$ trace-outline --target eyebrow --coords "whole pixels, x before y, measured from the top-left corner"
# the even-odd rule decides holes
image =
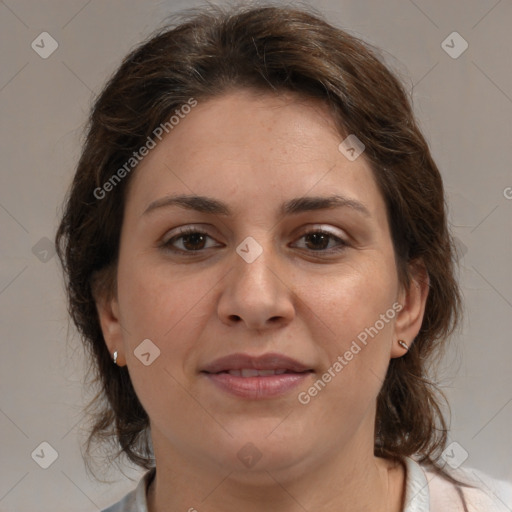
[[[284,216],[296,214],[309,211],[347,207],[362,214],[366,217],[371,217],[370,212],[364,204],[356,200],[339,195],[333,195],[329,196],[309,196],[296,198],[289,200],[282,204],[280,210],[280,214]],[[142,215],[145,215],[158,209],[165,207],[177,206],[186,209],[193,210],[198,212],[228,216],[232,215],[230,208],[224,203],[213,198],[195,195],[185,195],[169,195],[158,199],[150,203]]]

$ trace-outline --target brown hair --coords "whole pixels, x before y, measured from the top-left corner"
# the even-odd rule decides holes
[[[94,192],[110,179],[169,117],[192,98],[202,101],[232,89],[248,88],[278,93],[285,91],[320,100],[328,106],[342,138],[353,133],[366,145],[365,154],[385,201],[401,285],[410,286],[412,266],[421,261],[428,273],[429,291],[422,327],[405,357],[392,359],[377,404],[375,455],[397,458],[416,454],[420,461],[434,466],[447,441],[447,428],[440,401],[444,396],[429,377],[432,365],[460,317],[460,296],[454,273],[454,246],[447,225],[442,179],[425,140],[417,125],[405,89],[367,44],[306,11],[268,6],[222,9],[214,6],[187,14],[179,25],[162,29],[128,55],[95,102],[91,113],[87,136],[56,237],[58,253],[65,272],[70,314],[91,354],[91,366],[99,391],[89,407],[94,419],[87,444],[88,454],[93,441],[110,441],[120,449],[114,458],[124,453],[132,462],[147,469],[153,466],[152,451],[148,434],[149,420],[134,391],[127,369],[113,364],[102,334],[95,305],[93,284],[99,275],[103,293],[115,294],[117,262],[126,188],[131,176],[118,181],[102,199]]]

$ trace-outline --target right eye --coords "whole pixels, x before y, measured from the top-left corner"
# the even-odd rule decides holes
[[[162,244],[163,247],[175,252],[188,253],[201,251],[216,246],[214,245],[206,246],[208,239],[214,240],[207,233],[196,228],[191,228],[187,227],[179,230],[178,234],[170,238]]]

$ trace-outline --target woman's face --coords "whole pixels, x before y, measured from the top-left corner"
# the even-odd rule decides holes
[[[137,395],[149,416],[156,458],[165,453],[212,468],[221,466],[230,470],[298,469],[356,451],[373,451],[376,400],[391,358],[404,355],[396,339],[410,343],[420,328],[425,296],[409,295],[400,289],[384,201],[363,154],[353,161],[352,152],[340,152],[341,140],[324,106],[290,95],[275,96],[239,90],[198,104],[140,163],[128,190],[121,236],[117,296],[99,311],[109,350],[119,350],[118,364],[127,364]]]

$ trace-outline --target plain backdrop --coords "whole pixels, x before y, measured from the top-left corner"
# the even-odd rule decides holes
[[[179,1],[95,0],[7,0],[0,2],[0,144],[1,148],[0,227],[0,339],[0,511],[96,511],[115,501],[136,485],[140,472],[132,468],[111,473],[113,484],[100,484],[86,473],[80,450],[81,412],[88,390],[83,388],[84,356],[74,331],[69,330],[61,276],[52,244],[62,201],[73,175],[91,102],[124,55],[175,11],[200,3]],[[413,98],[415,110],[445,180],[451,225],[460,247],[460,280],[467,308],[463,330],[453,338],[440,381],[452,405],[450,441],[468,454],[464,466],[479,468],[495,477],[512,480],[512,271],[512,171],[512,30],[512,2],[505,0],[387,0],[326,0],[313,3],[331,22],[381,48],[386,60],[402,78]],[[45,470],[41,465],[41,453],[57,459]],[[54,44],[59,46],[47,59],[42,57]]]

